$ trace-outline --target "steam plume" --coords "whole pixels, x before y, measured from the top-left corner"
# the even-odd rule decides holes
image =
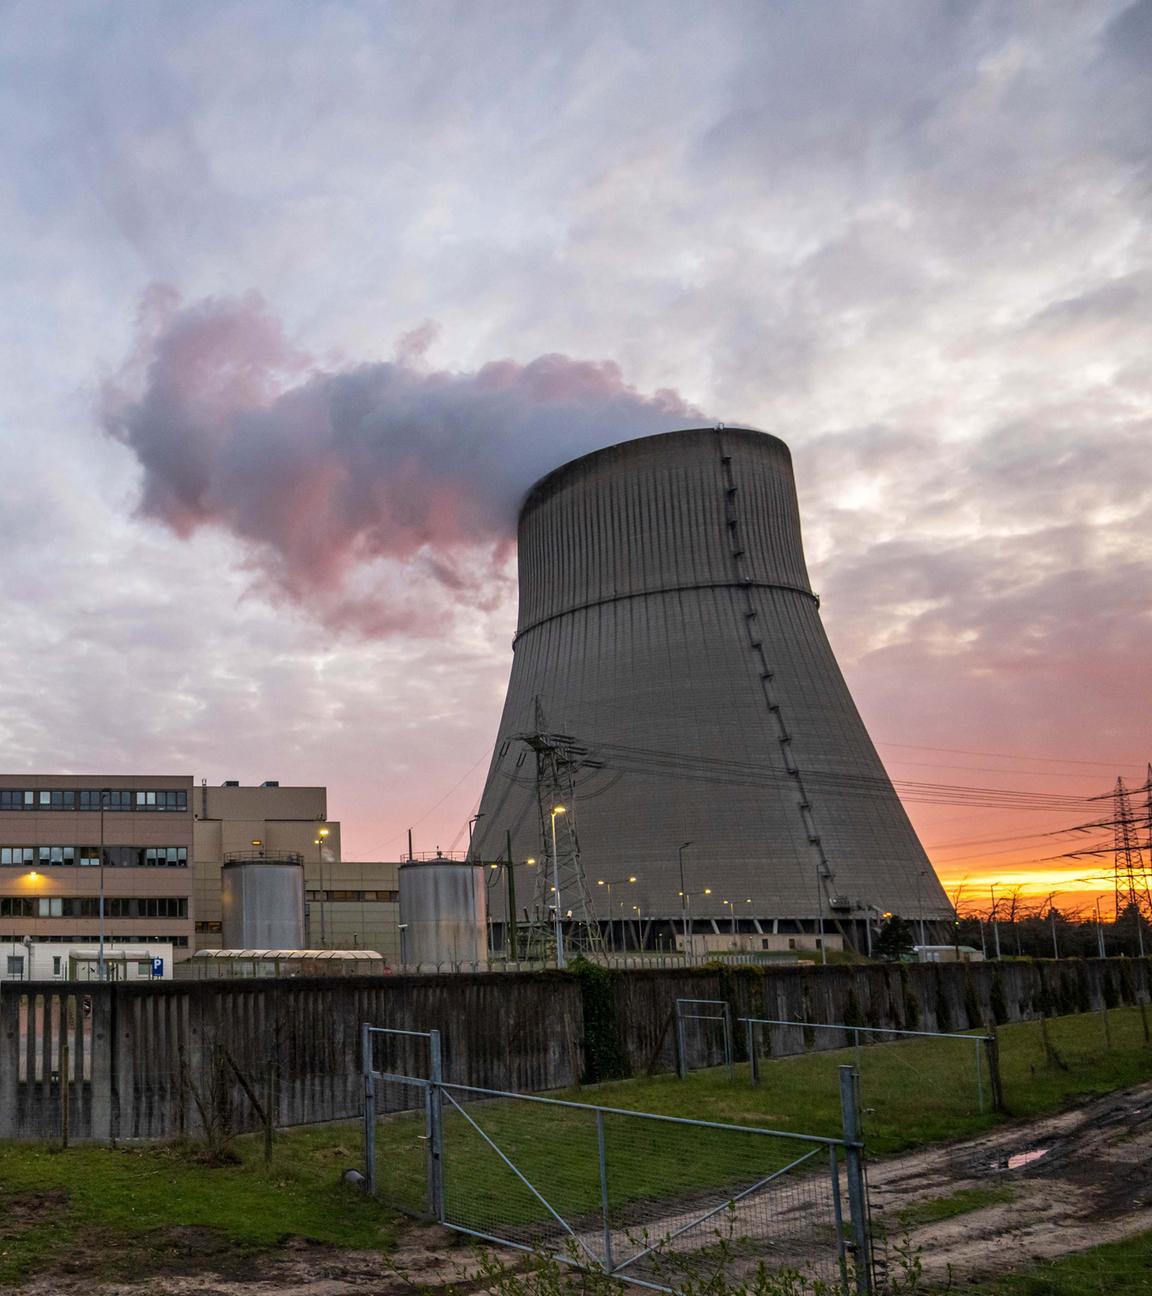
[[[424,364],[436,327],[427,324],[400,339],[394,360],[326,371],[290,345],[279,323],[259,298],[212,299],[185,306],[171,289],[156,286],[142,300],[137,350],[104,393],[103,420],[106,431],[132,449],[144,470],[140,510],[185,537],[202,527],[219,527],[245,542],[263,582],[294,601],[320,601],[325,615],[369,633],[435,629],[454,604],[489,605],[505,593],[518,504],[530,483],[554,466],[600,446],[667,429],[699,414],[671,390],[644,396],[624,382],[617,364],[548,354],[524,364],[499,359],[471,372],[433,371]]]

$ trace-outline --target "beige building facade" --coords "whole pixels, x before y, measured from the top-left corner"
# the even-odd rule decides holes
[[[221,870],[227,856],[261,854],[268,858],[300,858],[304,866],[307,944],[311,949],[374,949],[395,964],[399,954],[397,876],[398,863],[344,861],[341,856],[341,823],[328,818],[326,787],[283,787],[273,780],[255,787],[228,782],[214,788],[202,783],[194,793],[195,948],[222,948]]]
[[[32,974],[32,944],[95,947],[100,936],[99,897],[103,882],[105,943],[119,947],[171,946],[174,958],[186,957],[194,945],[192,869],[192,778],[187,776],[0,775],[0,977],[25,978]]]
[[[341,824],[328,818],[326,787],[283,787],[271,780],[254,787],[231,782],[212,787],[187,775],[0,775],[0,980],[66,975],[72,948],[95,949],[100,934],[99,899],[103,880],[105,946],[163,958],[165,972],[199,948],[221,948],[221,872],[229,856],[296,859],[303,863],[307,947],[376,950],[393,964],[399,958],[397,863],[344,861],[341,857]],[[112,977],[126,961],[107,960]]]

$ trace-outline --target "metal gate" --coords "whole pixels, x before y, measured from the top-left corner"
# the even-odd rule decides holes
[[[429,1069],[425,1075],[405,1075],[372,1068],[365,1072],[365,1148],[370,1190],[389,1204],[482,1240],[550,1256],[574,1267],[603,1271],[631,1283],[670,1292],[705,1282],[718,1266],[733,1278],[765,1265],[771,1270],[791,1270],[843,1293],[872,1291],[863,1149],[854,1132],[855,1076],[844,1068],[845,1138],[837,1139],[632,1111],[444,1082],[440,1074],[438,1033],[407,1032],[428,1042]],[[413,1109],[378,1121],[378,1095],[384,1083],[399,1085],[420,1099]],[[412,1192],[413,1143],[420,1142],[421,1193]],[[394,1034],[365,1027],[365,1058],[371,1063],[373,1035]]]
[[[708,1068],[721,1063],[728,1068],[730,1078],[735,1078],[733,1040],[733,1024],[730,1004],[724,1000],[677,998],[674,1004],[676,1072],[680,1079],[685,1079],[691,1069]]]

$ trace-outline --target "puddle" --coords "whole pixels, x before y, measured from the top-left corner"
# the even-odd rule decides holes
[[[1001,1168],[1012,1170],[1020,1169],[1033,1163],[1046,1156],[1050,1150],[1048,1147],[1031,1149],[1008,1156],[1005,1160],[1000,1163]]]

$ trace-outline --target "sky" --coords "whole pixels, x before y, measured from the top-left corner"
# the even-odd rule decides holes
[[[0,425],[6,470],[0,477],[0,735],[6,772],[147,772],[327,785],[347,856],[395,859],[412,824],[419,849],[461,847],[499,719],[515,621],[515,503],[535,476],[597,445],[714,418],[775,432],[793,448],[809,565],[831,640],[870,730],[946,885],[979,897],[993,880],[1039,892],[1092,889],[1102,861],[1050,859],[1096,837],[1060,831],[1094,818],[1118,775],[1140,785],[1152,752],[1152,0],[843,0],[383,2],[379,0],[199,0],[196,5],[8,0],[0,10],[0,283]],[[1032,806],[929,794],[909,782],[1043,794]]]

